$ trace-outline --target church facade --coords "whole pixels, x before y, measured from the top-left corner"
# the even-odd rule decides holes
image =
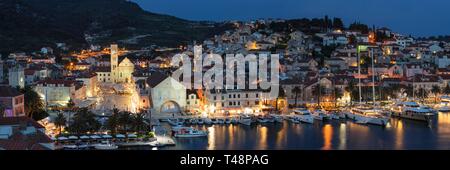
[[[134,64],[126,57],[121,61],[119,63],[119,54],[118,45],[116,44],[112,44],[110,50],[111,50],[110,67],[109,69],[105,70],[106,69],[98,70],[96,72],[98,76],[98,82],[115,83],[131,83],[133,79],[132,78],[132,74],[134,71]]]

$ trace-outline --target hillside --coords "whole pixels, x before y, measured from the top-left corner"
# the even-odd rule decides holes
[[[230,26],[216,23],[197,22],[189,21],[166,15],[157,14],[145,11],[136,4],[125,0],[0,0],[0,48],[0,52],[4,53],[18,51],[31,51],[36,50],[44,46],[55,46],[55,43],[62,42],[70,45],[75,48],[86,47],[91,44],[96,44],[105,45],[114,42],[124,45],[131,48],[135,47],[137,48],[154,44],[162,46],[175,46],[196,40],[202,40],[219,33]]]

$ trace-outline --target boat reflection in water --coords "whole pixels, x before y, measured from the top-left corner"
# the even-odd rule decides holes
[[[160,149],[179,149],[202,150],[210,149],[221,150],[268,150],[291,149],[295,150],[314,149],[347,149],[351,150],[358,149],[367,149],[371,150],[388,149],[446,149],[450,148],[450,114],[446,113],[438,113],[437,121],[428,127],[426,122],[407,119],[395,118],[391,118],[390,122],[386,127],[374,125],[362,125],[350,120],[344,121],[333,120],[324,122],[315,120],[313,124],[305,123],[296,124],[286,120],[282,123],[264,124],[256,124],[249,126],[240,124],[232,125],[197,125],[192,127],[202,130],[207,130],[209,134],[207,138],[175,138],[176,146],[172,147],[166,147]],[[170,124],[164,123],[162,125],[170,128]]]

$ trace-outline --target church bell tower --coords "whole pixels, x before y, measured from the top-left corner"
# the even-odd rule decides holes
[[[118,53],[118,45],[116,44],[112,44],[110,48],[111,50],[111,62],[110,60],[111,64],[110,63],[111,67],[111,77],[113,82],[116,82],[117,78],[117,74],[118,60],[119,51]]]

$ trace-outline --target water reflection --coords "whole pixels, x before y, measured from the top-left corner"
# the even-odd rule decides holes
[[[267,127],[263,126],[260,126],[258,130],[259,138],[259,145],[258,149],[263,150],[263,149],[267,149],[267,138],[268,132]]]
[[[216,135],[215,132],[215,128],[213,127],[209,127],[208,130],[209,134],[208,135],[208,148],[206,149],[210,150],[214,150],[215,148],[215,140],[216,142],[215,135]]]
[[[422,122],[404,119],[392,119],[389,125],[385,128],[374,125],[365,125],[357,124],[350,120],[344,121],[330,121],[326,123],[317,121],[313,124],[296,124],[286,121],[281,124],[253,125],[252,126],[236,125],[231,125],[195,126],[193,127],[210,131],[208,138],[175,139],[178,145],[161,149],[202,149],[214,150],[229,149],[233,150],[248,149],[321,149],[325,150],[336,149],[420,149],[446,149],[450,148],[450,113],[439,113],[435,128],[429,128],[426,123]],[[170,125],[164,124],[169,129]]]
[[[341,150],[342,150],[346,149],[346,139],[347,141],[346,134],[346,125],[345,123],[341,123],[339,127],[339,147],[337,147]]]
[[[323,128],[322,133],[323,133],[324,147],[323,145],[322,150],[331,150],[332,148],[332,142],[333,132],[333,128],[330,124],[326,124]]]

